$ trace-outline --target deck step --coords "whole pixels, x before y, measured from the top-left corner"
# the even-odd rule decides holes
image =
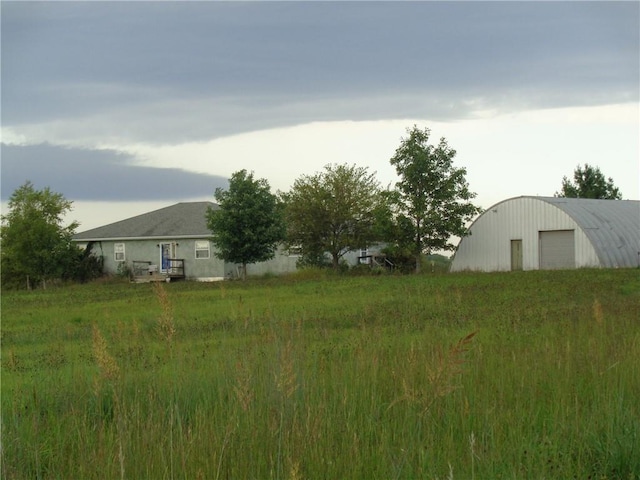
[[[162,282],[166,282],[168,278],[167,275],[154,273],[149,275],[135,276],[133,279],[133,283],[141,283]]]

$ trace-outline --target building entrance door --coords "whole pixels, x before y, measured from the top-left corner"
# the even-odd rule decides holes
[[[170,260],[171,259],[176,258],[176,243],[162,243],[160,248],[161,254],[161,273],[169,273],[172,266]]]
[[[518,271],[523,269],[523,262],[522,241],[520,238],[515,240],[511,240],[511,271]]]

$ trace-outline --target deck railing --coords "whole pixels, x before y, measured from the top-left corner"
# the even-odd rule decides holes
[[[133,275],[136,277],[140,277],[152,274],[152,261],[143,261],[133,260],[132,265]]]
[[[184,265],[185,259],[168,259],[168,263],[167,276],[171,278],[185,278],[185,269]]]
[[[186,278],[185,272],[184,259],[166,259],[167,268],[163,273],[157,264],[154,264],[150,261],[141,261],[137,260],[132,262],[132,267],[134,279],[138,281],[160,281],[168,278],[173,279],[182,279]]]

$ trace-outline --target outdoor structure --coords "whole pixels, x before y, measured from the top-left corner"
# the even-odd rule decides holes
[[[524,196],[505,200],[491,207],[478,217],[470,227],[470,234],[461,240],[452,262],[451,271],[496,271],[550,269],[568,269],[588,267],[619,268],[640,267],[640,201],[630,200],[604,200]]]
[[[206,213],[208,208],[219,208],[216,204],[209,202],[184,202],[76,234],[73,239],[79,246],[91,247],[93,254],[103,257],[105,273],[114,274],[125,271],[133,271],[136,281],[146,281],[184,278],[205,281],[212,281],[238,277],[239,265],[225,262],[214,255],[211,233],[207,226]],[[254,275],[269,273],[283,273],[295,270],[298,257],[289,255],[285,250],[279,250],[273,260],[247,265],[247,274]]]

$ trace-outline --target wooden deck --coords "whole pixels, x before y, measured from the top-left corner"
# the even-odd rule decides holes
[[[167,282],[174,280],[185,279],[184,259],[168,259],[168,267],[165,272],[159,271],[158,266],[149,261],[133,261],[133,283]]]
[[[132,282],[135,283],[141,283],[162,282],[166,282],[171,280],[166,274],[162,274],[154,273],[156,274],[142,275],[138,276],[134,276]]]

